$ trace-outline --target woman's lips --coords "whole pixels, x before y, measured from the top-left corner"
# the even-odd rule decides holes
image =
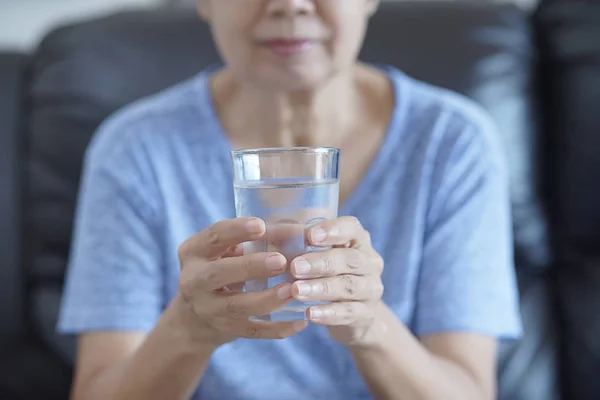
[[[308,51],[314,46],[315,42],[310,40],[298,39],[274,39],[265,42],[265,46],[273,52],[278,55],[284,57],[290,57],[294,56],[299,55]]]

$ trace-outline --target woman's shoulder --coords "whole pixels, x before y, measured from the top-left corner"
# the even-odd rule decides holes
[[[395,68],[385,66],[384,68],[394,83],[396,90],[396,108],[397,130],[402,131],[406,141],[418,143],[419,147],[431,154],[440,152],[455,153],[457,148],[469,147],[474,150],[474,154],[503,163],[504,152],[502,145],[500,134],[492,117],[484,107],[472,99],[457,92],[416,79]]]
[[[487,129],[494,126],[493,120],[488,112],[483,106],[472,99],[458,92],[417,79],[394,67],[388,66],[381,66],[395,84],[398,98],[397,106],[403,106],[408,107],[413,114],[417,116],[422,115],[438,116],[449,115],[459,120],[468,125],[482,129]]]
[[[164,148],[174,141],[192,141],[201,139],[203,135],[210,133],[212,127],[214,115],[211,111],[210,103],[210,95],[204,94],[207,77],[207,71],[203,71],[197,75],[152,95],[140,99],[116,111],[103,121],[94,134],[87,149],[86,156],[105,160],[122,153],[151,148]]]
[[[437,118],[449,118],[457,124],[461,124],[465,127],[472,128],[482,132],[495,131],[495,124],[490,114],[483,106],[472,99],[458,92],[420,80],[392,67],[386,67],[388,74],[398,88],[399,98],[406,94],[407,99],[405,107],[410,108],[411,114],[418,118],[430,117]]]

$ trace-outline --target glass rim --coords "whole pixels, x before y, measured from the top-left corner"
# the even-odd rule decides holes
[[[331,154],[340,152],[340,149],[336,147],[316,146],[302,146],[298,147],[277,147],[255,148],[232,150],[231,153],[234,156],[240,156],[258,154],[266,154],[289,153],[302,153],[325,154],[329,153]]]

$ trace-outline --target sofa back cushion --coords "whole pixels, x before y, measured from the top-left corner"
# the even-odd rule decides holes
[[[547,131],[551,140],[551,161],[548,165],[553,184],[550,188],[556,248],[556,284],[559,301],[558,305],[564,321],[563,363],[566,376],[565,397],[576,399],[600,399],[600,393],[600,292],[600,155],[600,37],[600,3],[591,1],[548,0],[534,17],[539,34],[545,81],[545,106],[548,111]]]

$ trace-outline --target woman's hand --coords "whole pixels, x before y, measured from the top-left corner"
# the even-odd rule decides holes
[[[240,243],[261,239],[266,233],[265,221],[255,218],[238,218],[219,222],[192,237],[179,247],[179,257],[182,270],[180,281],[180,295],[187,311],[188,335],[206,345],[215,347],[238,338],[283,338],[293,335],[306,327],[307,323],[303,321],[273,323],[250,321],[248,317],[269,314],[292,300],[290,283],[284,283],[260,292],[242,292],[244,282],[248,280],[269,278],[283,273],[286,269],[287,260],[281,253],[259,253],[242,255]]]
[[[343,217],[322,223],[310,229],[306,237],[312,246],[333,248],[327,250],[306,254],[294,259],[291,264],[291,272],[298,281],[294,283],[292,293],[295,298],[303,302],[322,301],[332,301],[331,304],[310,307],[307,313],[311,322],[328,326],[333,339],[348,345],[359,345],[366,344],[372,339],[369,334],[373,326],[378,312],[382,306],[383,283],[381,279],[384,263],[380,255],[372,248],[370,235],[355,217]]]

